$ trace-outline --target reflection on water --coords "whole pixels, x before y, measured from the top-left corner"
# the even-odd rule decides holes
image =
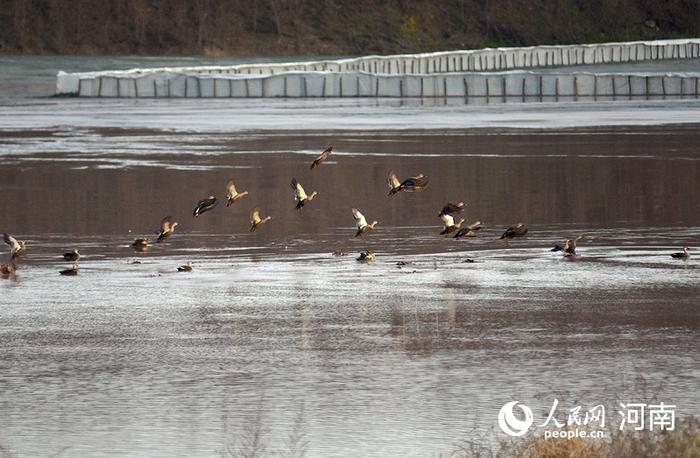
[[[308,456],[434,456],[485,434],[487,445],[504,437],[494,431],[499,407],[517,398],[545,416],[555,394],[565,405],[655,401],[636,389],[637,378],[662,387],[657,400],[678,405],[678,415],[699,414],[697,340],[700,325],[698,260],[676,261],[667,255],[685,244],[698,247],[700,191],[697,129],[660,128],[585,132],[478,132],[281,135],[165,135],[150,131],[88,131],[75,149],[54,148],[54,132],[1,137],[14,152],[4,154],[0,175],[0,228],[29,241],[29,251],[15,281],[0,279],[0,449],[19,455],[239,456],[254,450],[270,456],[304,450]],[[465,218],[486,225],[477,238],[457,241],[440,237],[439,209],[447,200],[468,202]],[[229,178],[251,193],[229,209],[222,205],[194,220],[190,214],[197,200],[212,193],[222,198]],[[432,180],[426,192],[386,197],[385,175],[393,167],[401,177],[423,172]],[[169,213],[181,224],[167,242],[140,254],[128,248],[134,237],[154,236],[161,218]],[[548,248],[580,233],[585,234],[577,261],[568,262]],[[300,211],[295,211],[289,182],[293,176],[320,196]],[[380,223],[375,234],[354,239],[352,205]],[[57,275],[66,264],[59,255],[74,246],[82,249],[81,273],[72,279]],[[248,233],[248,211],[256,205],[275,218],[254,234]],[[527,237],[507,242],[497,240],[504,227],[519,220],[531,227]],[[308,171],[314,155],[332,142],[336,153],[317,170]],[[366,248],[377,252],[376,262],[362,266],[353,257]],[[195,263],[192,273],[175,272],[188,259]],[[330,256],[336,248],[350,253],[343,257]]]

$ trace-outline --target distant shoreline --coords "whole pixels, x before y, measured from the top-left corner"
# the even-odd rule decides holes
[[[0,54],[142,55],[267,56],[278,55],[353,55],[373,53],[424,52],[437,50],[545,44],[588,43],[700,36],[700,5],[681,0],[658,2],[553,2],[542,0],[505,6],[498,2],[420,2],[416,0],[389,2],[330,0],[319,2],[313,0],[252,2],[214,0],[206,2],[163,2],[144,0],[127,3],[87,0],[78,2],[10,2],[0,13]]]

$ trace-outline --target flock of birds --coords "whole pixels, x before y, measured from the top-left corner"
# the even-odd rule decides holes
[[[441,235],[454,234],[453,238],[475,237],[483,224],[479,221],[465,225],[464,217],[455,222],[455,216],[465,208],[465,204],[460,202],[456,204],[447,203],[438,214],[444,225]],[[26,242],[17,240],[14,236],[4,233],[4,241],[10,248],[10,259],[8,263],[0,263],[0,276],[5,278],[14,275],[19,266],[19,259],[27,250]],[[388,175],[389,196],[404,192],[422,192],[428,185],[428,178],[422,174],[400,181],[392,170]],[[303,187],[296,179],[292,177],[291,186],[298,211],[310,203],[318,195],[317,191],[307,194]],[[356,208],[351,208],[356,225],[355,237],[360,237],[374,230],[379,221],[368,223],[366,217]],[[552,248],[552,252],[561,252],[564,257],[574,259],[578,256],[576,251],[577,243],[583,239],[583,234],[572,239],[568,239]],[[162,242],[172,235],[178,225],[169,215],[162,219],[156,242]],[[63,254],[64,261],[72,262],[72,267],[60,271],[60,275],[73,276],[78,274],[78,262],[81,256],[78,248]],[[198,201],[193,211],[193,217],[198,217],[217,206],[218,202],[216,196],[210,196]],[[259,208],[254,208],[250,215],[250,232],[255,231],[272,219],[272,215],[262,216]],[[231,206],[247,195],[248,191],[239,192],[233,181],[229,181],[226,188],[227,200],[226,207]],[[522,222],[506,229],[499,239],[510,239],[527,235],[528,229]],[[149,238],[137,238],[130,246],[135,250],[141,252],[148,250],[151,245]],[[311,164],[312,171],[327,159],[332,152],[332,146],[325,149]],[[373,251],[360,252],[357,261],[365,263],[373,261],[376,257]],[[689,248],[684,246],[683,251],[670,254],[673,259],[689,259]],[[178,272],[188,272],[193,270],[192,261],[177,268]],[[335,251],[333,255],[340,256],[346,255],[341,251]]]

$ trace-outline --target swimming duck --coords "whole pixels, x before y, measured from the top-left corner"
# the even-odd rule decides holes
[[[166,216],[161,222],[161,228],[157,238],[156,243],[160,243],[167,238],[174,232],[175,228],[179,223],[177,222],[173,222],[171,216]]]
[[[512,226],[507,228],[502,235],[500,239],[519,237],[524,236],[528,231],[528,230],[523,223],[519,223],[515,226]]]
[[[295,195],[295,202],[297,202],[296,209],[300,209],[307,204],[312,201],[317,194],[317,191],[313,191],[308,197],[301,184],[294,178],[292,177],[291,186],[294,191]]]
[[[78,266],[75,262],[71,268],[59,271],[60,276],[61,275],[68,276],[74,276],[78,275]]]
[[[394,171],[390,171],[387,178],[387,182],[390,189],[388,196],[391,196],[399,192],[418,192],[424,190],[428,183],[428,179],[422,174],[404,180],[400,183]]]
[[[465,205],[464,202],[460,202],[457,204],[450,203],[448,202],[442,209],[438,216],[447,215],[448,215],[460,212],[464,209]]]
[[[454,236],[454,238],[471,237],[476,237],[479,230],[483,228],[480,221],[475,221],[477,222],[472,223],[465,227],[460,229]]]
[[[63,258],[67,261],[76,262],[80,259],[80,256],[79,249],[74,249],[70,252],[67,252],[63,254]]]
[[[249,194],[248,191],[237,192],[234,182],[232,180],[227,183],[226,192],[227,190],[227,207],[233,204],[240,199],[245,196]]]
[[[352,212],[356,222],[357,227],[357,231],[354,237],[357,237],[366,233],[373,230],[378,221],[373,221],[373,224],[368,224],[364,216],[360,211],[355,208],[352,208]]]
[[[671,257],[677,259],[688,259],[689,257],[689,249],[688,247],[684,247],[682,252],[678,252],[674,253],[671,254]]]
[[[337,249],[339,250],[335,250],[332,254],[334,256],[341,257],[346,255],[346,253],[341,250]]]
[[[3,236],[4,238],[4,242],[10,246],[11,259],[15,259],[22,255],[26,252],[26,241],[19,241],[13,236],[4,232]]]
[[[358,258],[356,258],[357,261],[366,263],[374,261],[375,256],[373,252],[374,251],[368,251],[364,252],[361,252]]]
[[[138,238],[134,240],[134,241],[131,245],[132,248],[136,251],[142,252],[147,250],[151,246],[148,238]]]
[[[323,161],[325,161],[332,152],[333,146],[330,146],[324,150],[321,155],[316,158],[311,165],[310,169],[312,170],[316,167],[320,165]]]
[[[442,213],[440,216],[444,224],[444,230],[439,234],[443,235],[451,233],[460,229],[465,220],[462,217],[458,223],[454,223],[454,218],[448,214]]]
[[[251,212],[250,219],[251,225],[250,232],[254,232],[258,227],[264,224],[268,221],[272,219],[272,217],[268,216],[264,218],[261,218],[260,213],[258,208],[256,208]]]
[[[193,211],[193,215],[196,219],[199,215],[216,207],[217,204],[216,197],[210,196],[206,198],[199,201]]]
[[[192,263],[191,261],[188,261],[185,265],[179,266],[177,269],[178,272],[189,272],[193,270]]]

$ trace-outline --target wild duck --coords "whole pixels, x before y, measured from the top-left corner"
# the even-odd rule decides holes
[[[310,169],[312,170],[317,167],[324,161],[325,161],[332,152],[333,146],[330,146],[324,150],[321,154],[321,155],[316,158],[311,165]]]
[[[216,207],[217,201],[215,196],[210,196],[206,198],[199,201],[193,211],[193,215],[196,219],[199,215]]]
[[[564,256],[576,256],[576,244],[585,237],[583,235],[579,235],[573,240],[569,239],[565,240],[562,244],[555,244],[553,248],[549,251],[556,252],[561,251]]]
[[[294,192],[294,196],[296,204],[296,209],[299,210],[314,199],[314,197],[318,194],[317,191],[313,191],[310,195],[307,195],[304,189],[300,183],[294,178],[292,178],[291,185]]]
[[[444,224],[444,228],[440,234],[443,235],[458,231],[461,227],[465,220],[462,217],[459,222],[455,223],[453,216],[443,213],[440,216]]]
[[[356,258],[357,261],[367,263],[365,262],[370,262],[374,261],[375,256],[373,252],[371,251],[367,251],[365,252],[361,252],[358,258]]]
[[[227,207],[233,204],[243,197],[249,194],[249,191],[238,192],[233,181],[232,180],[227,183],[226,191],[227,193]]]
[[[360,211],[355,208],[352,208],[352,212],[356,222],[357,230],[355,237],[365,234],[373,230],[378,221],[373,221],[373,224],[368,224],[364,215]]]
[[[688,259],[689,257],[689,247],[684,247],[682,252],[678,252],[674,253],[671,254],[671,257],[677,259]]]
[[[160,243],[167,238],[174,232],[175,228],[179,223],[177,222],[173,222],[171,216],[166,216],[161,222],[161,226],[156,243]]]
[[[390,171],[387,178],[387,182],[390,189],[388,196],[391,196],[399,192],[418,192],[423,190],[428,186],[428,178],[422,174],[403,180],[401,183],[394,172]]]
[[[256,208],[251,212],[250,219],[251,225],[250,232],[254,232],[257,228],[272,219],[271,215],[261,219],[260,213],[258,208]]]
[[[22,255],[26,252],[26,241],[19,241],[13,236],[8,233],[3,234],[4,241],[10,248],[11,259],[15,259]]]
[[[505,230],[500,239],[507,239],[524,236],[528,231],[528,230],[523,223],[518,223],[517,225],[509,227]]]
[[[456,204],[450,203],[448,202],[442,209],[438,216],[455,214],[456,213],[461,212],[465,207],[465,206],[464,202],[460,202]]]
[[[134,240],[134,241],[131,245],[132,248],[136,251],[142,252],[147,250],[151,247],[150,242],[148,238],[138,238]]]
[[[72,251],[64,253],[63,257],[66,261],[77,262],[80,258],[80,256],[79,249],[73,249]]]
[[[577,255],[576,250],[578,242],[584,238],[583,234],[578,236],[572,240],[566,240],[563,248],[562,249],[563,255],[566,257],[576,257]]]
[[[479,230],[483,228],[480,221],[475,222],[470,224],[465,227],[458,230],[454,237],[456,239],[464,237],[476,237]]]
[[[189,261],[184,265],[180,266],[177,268],[178,272],[189,272],[193,270],[192,262],[190,261]]]

